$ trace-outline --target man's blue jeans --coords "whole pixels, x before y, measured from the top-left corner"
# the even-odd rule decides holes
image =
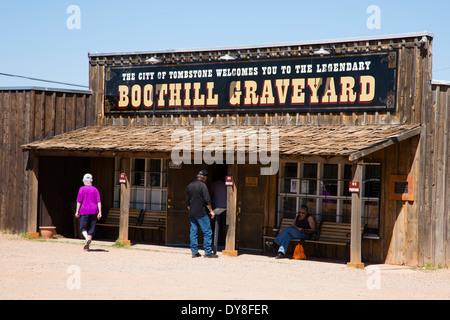
[[[198,232],[199,228],[202,230],[204,242],[203,241],[203,246],[206,254],[212,254],[212,232],[210,220],[209,216],[205,215],[204,217],[198,218],[193,217],[189,217],[191,223],[190,232],[190,242],[191,252],[194,254],[198,253]]]
[[[278,244],[280,246],[277,252],[281,252],[285,255],[290,241],[292,239],[309,239],[309,235],[298,230],[297,228],[293,227],[286,227],[281,231],[275,239],[274,242]]]

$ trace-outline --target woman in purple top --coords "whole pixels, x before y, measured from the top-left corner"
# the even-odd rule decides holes
[[[77,204],[75,216],[76,218],[80,218],[80,228],[85,240],[84,250],[89,250],[89,246],[92,240],[93,235],[95,230],[96,220],[100,220],[102,216],[101,211],[101,204],[99,191],[92,184],[93,179],[91,174],[88,173],[84,175],[83,180],[84,186],[80,188],[77,198]]]

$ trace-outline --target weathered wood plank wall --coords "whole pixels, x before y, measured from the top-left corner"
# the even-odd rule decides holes
[[[422,264],[429,263],[436,265],[450,266],[450,145],[450,138],[449,134],[450,120],[450,86],[446,85],[433,85],[432,98],[430,105],[425,111],[426,120],[424,125],[425,129],[425,142],[421,171],[423,179],[425,182],[423,195],[423,206],[419,210],[419,216],[420,246],[419,258]]]
[[[26,170],[29,159],[29,152],[23,152],[20,146],[24,144],[89,125],[94,124],[97,118],[90,105],[90,94],[85,93],[38,90],[0,90],[0,107],[2,111],[0,116],[0,230],[26,231],[30,205],[28,201],[29,196],[30,172]]]
[[[431,264],[445,266],[450,266],[450,138],[449,134],[450,118],[450,86],[444,85],[432,85],[431,104],[424,111],[424,116],[427,120],[423,123],[424,131],[420,138],[416,137],[391,146],[370,156],[368,160],[383,162],[383,177],[387,178],[391,175],[414,175],[416,180],[414,201],[407,201],[389,200],[389,188],[385,185],[381,203],[380,240],[363,240],[363,253],[366,261],[380,262],[396,264],[417,265]]]

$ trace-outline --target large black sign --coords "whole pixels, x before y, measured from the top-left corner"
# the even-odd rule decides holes
[[[397,79],[397,51],[372,53],[303,57],[282,57],[264,59],[193,63],[120,66],[107,66],[105,77],[105,114],[127,113],[174,114],[190,113],[281,112],[366,111],[395,110]]]

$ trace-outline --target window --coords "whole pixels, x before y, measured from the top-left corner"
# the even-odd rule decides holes
[[[130,191],[130,208],[136,209],[159,210],[166,210],[167,204],[167,159],[148,159],[136,158],[131,160],[131,176],[130,182],[131,186]],[[115,166],[115,177],[116,181],[114,189],[114,207],[120,207],[120,185],[118,181],[118,177],[120,173],[120,159],[116,157]]]
[[[365,164],[363,172],[362,204],[362,223],[367,224],[367,233],[372,234],[378,234],[379,226],[379,218],[381,190],[381,166],[378,164]]]
[[[282,162],[280,167],[279,176],[278,215],[278,222],[284,217],[294,218],[301,205],[306,204],[317,220],[343,222],[349,223],[351,219],[351,194],[349,190],[349,183],[352,178],[352,166],[348,164],[333,164],[290,162]],[[363,164],[363,184],[361,189],[362,211],[362,222],[368,226],[369,233],[378,235],[379,225],[379,212],[381,192],[381,167],[379,163]]]

